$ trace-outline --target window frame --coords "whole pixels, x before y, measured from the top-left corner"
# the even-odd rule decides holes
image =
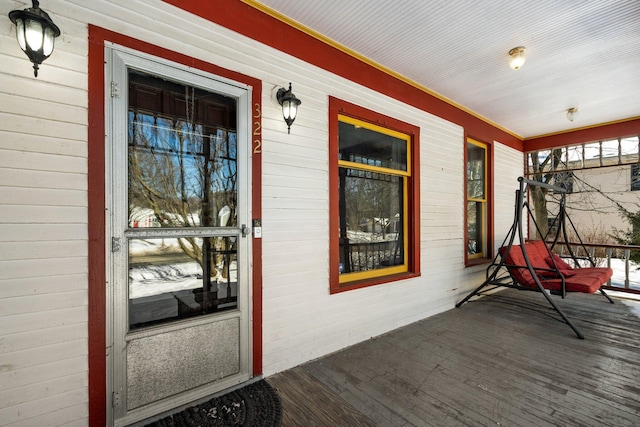
[[[634,177],[640,177],[640,164],[636,163],[630,165],[630,184],[629,191],[631,192],[636,191],[640,191],[640,180],[636,179],[634,181]]]
[[[420,275],[419,261],[420,257],[419,174],[419,141],[420,129],[421,128],[330,96],[329,103],[329,149],[330,215],[329,219],[330,233],[330,294],[416,277]],[[404,264],[398,268],[385,268],[383,274],[376,274],[379,270],[372,270],[353,276],[353,280],[341,282],[339,269],[340,255],[339,181],[339,168],[354,164],[347,161],[339,160],[339,124],[341,117],[343,122],[362,123],[372,130],[381,130],[385,133],[407,135],[407,171],[394,171],[395,176],[403,176],[404,208],[405,220],[403,224],[405,257]]]
[[[493,145],[471,137],[465,138],[464,151],[464,253],[465,267],[486,263],[491,261],[493,257],[493,153]],[[484,149],[484,160],[485,164],[484,171],[484,198],[481,200],[474,198],[469,199],[468,190],[468,145],[470,144]],[[470,201],[485,203],[483,211],[482,232],[484,243],[482,252],[470,255],[468,250],[469,244],[469,228],[468,205]]]

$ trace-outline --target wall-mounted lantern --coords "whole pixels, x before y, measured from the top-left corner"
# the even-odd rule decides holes
[[[47,13],[39,8],[39,0],[32,0],[32,7],[24,10],[14,10],[9,13],[9,18],[16,26],[16,36],[21,49],[25,52],[33,64],[34,72],[34,76],[37,77],[39,65],[50,56],[54,48],[54,39],[60,35],[60,30],[53,22]]]
[[[301,100],[298,99],[292,92],[292,87],[290,82],[289,89],[281,88],[278,91],[276,96],[279,103],[282,107],[282,111],[284,119],[287,124],[288,128],[288,133],[290,133],[290,127],[296,118],[298,106],[301,104]]]

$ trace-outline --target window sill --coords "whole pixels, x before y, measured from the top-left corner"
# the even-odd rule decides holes
[[[330,294],[334,294],[357,289],[399,281],[420,276],[420,273],[411,273],[402,273],[370,279],[350,282],[339,284],[336,286],[331,286],[330,290]]]
[[[470,259],[466,261],[465,266],[466,267],[472,267],[474,266],[488,264],[492,262],[494,260],[491,258],[476,258],[474,259]]]

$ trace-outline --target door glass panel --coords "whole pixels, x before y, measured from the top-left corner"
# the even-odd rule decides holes
[[[237,307],[237,176],[236,99],[129,69],[128,128],[128,273],[129,330]],[[234,231],[220,233],[212,231],[212,227],[234,227]],[[137,237],[145,229],[154,229],[153,238]]]
[[[130,239],[129,244],[129,325],[131,329],[233,308],[237,308],[237,258],[236,237],[212,237],[198,238],[141,239]]]

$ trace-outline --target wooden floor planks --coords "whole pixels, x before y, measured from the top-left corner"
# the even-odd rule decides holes
[[[513,426],[640,426],[640,319],[629,306],[619,301],[612,305],[599,295],[571,294],[565,299],[552,297],[587,338],[581,341],[550,307],[542,295],[532,292],[505,290],[348,348],[334,354],[267,378],[278,391],[283,404],[283,426],[479,426],[490,425]]]

